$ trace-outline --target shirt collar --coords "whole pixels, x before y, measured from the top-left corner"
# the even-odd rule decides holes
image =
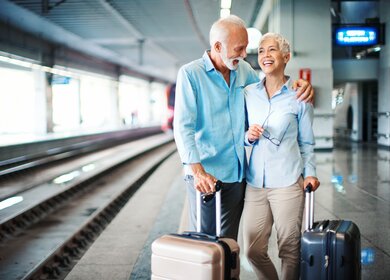
[[[204,62],[205,68],[207,72],[215,69],[215,68],[209,56],[209,54],[210,50],[206,50],[203,55],[203,57],[202,57]]]
[[[216,70],[216,69],[211,60],[209,56],[209,54],[210,50],[206,50],[204,53],[202,58],[203,58],[204,63],[206,71],[208,72],[212,70]],[[230,70],[231,73],[237,72],[238,68],[235,70]]]
[[[292,89],[292,82],[289,75],[288,77],[287,75],[285,76],[287,80],[285,84],[284,83],[279,93],[278,94],[282,93],[287,92],[291,89]],[[264,85],[266,77],[263,77],[261,81],[257,84],[257,88],[260,89],[260,90],[264,88]]]
[[[290,76],[285,75],[286,81],[286,83],[282,86],[281,91],[281,93],[288,92],[292,89],[292,83],[290,77]]]

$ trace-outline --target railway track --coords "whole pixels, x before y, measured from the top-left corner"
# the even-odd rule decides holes
[[[17,144],[0,148],[0,178],[10,176],[28,171],[31,171],[44,166],[46,167],[63,161],[69,159],[92,153],[125,143],[156,134],[162,131],[156,127],[142,127],[144,128],[121,130],[76,136],[65,138],[61,138],[24,144]]]
[[[34,176],[33,183],[7,199],[13,199],[18,202],[13,205],[0,210],[0,279],[63,279],[66,274],[131,197],[142,184],[165,159],[175,152],[175,146],[170,137],[165,135],[139,140],[91,155],[66,163],[61,167],[53,167],[44,174],[42,182],[38,183],[38,176]]]

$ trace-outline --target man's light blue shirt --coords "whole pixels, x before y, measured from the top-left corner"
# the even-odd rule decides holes
[[[299,177],[316,176],[316,171],[314,151],[314,147],[315,143],[312,126],[313,116],[313,106],[309,103],[300,102],[296,98],[296,92],[291,89],[291,85],[290,78],[283,86],[280,91],[276,93],[269,100],[264,84],[265,78],[258,83],[250,85],[245,88],[245,95],[247,111],[247,120],[249,125],[258,124],[264,128],[269,132],[269,137],[274,143],[263,136],[253,143],[249,143],[247,133],[245,136],[245,144],[253,146],[249,164],[246,174],[248,184],[255,187],[264,187],[269,188],[286,187],[296,183]]]
[[[230,87],[226,82],[221,73],[216,70],[206,50],[201,59],[196,60],[180,68],[177,79],[174,115],[174,135],[179,154],[183,164],[201,163],[206,171],[218,179],[227,182],[241,182],[245,176],[245,169],[246,165],[244,145],[245,123],[245,111],[244,90],[245,86],[259,81],[258,75],[246,61],[240,61],[237,70],[230,72]]]

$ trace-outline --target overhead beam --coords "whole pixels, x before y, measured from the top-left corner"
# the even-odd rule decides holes
[[[205,39],[195,19],[195,18],[191,4],[189,0],[184,0],[184,1],[186,8],[188,14],[192,25],[199,39],[206,49],[209,48],[209,44],[208,40]]]
[[[138,39],[134,38],[97,38],[93,39],[88,39],[88,41],[97,44],[101,45],[101,46],[105,45],[130,46],[137,46],[139,42]],[[196,42],[197,39],[192,36],[183,37],[177,36],[162,36],[160,37],[153,37],[153,42],[172,42],[173,44],[178,43],[188,42],[192,43]]]
[[[273,8],[275,1],[276,0],[264,0],[261,7],[256,19],[254,23],[254,27],[261,31],[264,27],[265,23],[266,23],[269,16]]]
[[[116,19],[119,23],[121,23],[123,27],[124,27],[129,31],[131,35],[137,38],[137,40],[143,40],[145,39],[143,34],[142,34],[126,19],[113,7],[108,3],[104,0],[99,0],[100,4],[103,6],[106,11],[110,13],[112,17]]]
[[[177,57],[175,56],[170,52],[166,50],[159,45],[155,43],[149,38],[147,38],[141,33],[124,17],[113,7],[106,1],[108,0],[99,0],[100,3],[105,9],[108,12],[121,24],[136,38],[138,42],[143,42],[139,44],[142,44],[144,47],[145,42],[146,43],[153,47],[158,49],[162,52],[168,57],[175,62],[177,62]]]
[[[53,23],[47,19],[38,15],[11,2],[7,1],[0,1],[0,20],[8,24],[45,40],[59,44],[69,48],[116,64],[127,68],[138,73],[149,76],[153,76],[163,80],[167,80],[167,72],[152,66],[144,65],[137,65],[137,61],[127,58],[129,57],[119,56],[117,53],[110,50],[90,41],[82,38]]]
[[[48,14],[49,12],[49,11],[65,2],[67,0],[62,0],[58,2],[57,2],[53,5],[51,7],[50,2],[50,0],[42,0],[42,13],[44,14]]]

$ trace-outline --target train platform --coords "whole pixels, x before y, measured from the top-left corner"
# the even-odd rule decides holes
[[[78,132],[58,133],[49,133],[51,134],[45,133],[41,134],[31,133],[9,134],[1,134],[0,141],[0,147],[7,147],[12,145],[16,145],[29,144],[36,142],[49,141],[53,140],[79,136],[88,134],[102,132],[100,131],[89,131],[91,132],[84,131],[80,131],[82,132],[76,131]]]
[[[178,1],[72,1],[0,0],[0,279],[150,279],[151,243],[162,234],[181,232],[187,229],[187,201],[182,169],[172,134],[166,132],[173,128],[174,109],[178,69],[214,47],[208,44],[209,31],[215,21],[227,15],[239,15],[248,29],[248,48],[240,54],[259,76],[264,77],[258,61],[259,33],[278,32],[292,42],[288,73],[293,79],[302,78],[311,84],[315,92],[313,120],[318,171],[321,187],[316,191],[315,220],[330,219],[352,220],[359,226],[361,233],[361,249],[362,279],[390,279],[390,100],[388,94],[390,90],[390,46],[384,39],[390,37],[390,0],[360,1],[258,1],[254,0],[240,1]],[[270,240],[269,253],[280,273],[275,229]],[[256,279],[243,253],[241,259],[241,279]],[[244,79],[226,80],[230,92],[240,92],[247,84]],[[214,63],[215,68],[223,72],[227,63]],[[225,49],[230,49],[230,43],[222,42]],[[242,233],[238,240],[242,249]]]
[[[390,152],[386,150],[378,150],[374,147],[363,145],[353,145],[348,147],[336,148],[331,152],[317,152],[317,170],[321,185],[315,194],[315,220],[328,219],[341,219],[352,220],[359,226],[361,233],[361,245],[362,279],[387,279],[390,272],[390,241],[389,237],[390,227]],[[71,270],[67,276],[66,280],[87,279],[150,279],[150,260],[151,252],[150,247],[153,240],[166,233],[179,232],[185,230],[187,217],[185,189],[181,165],[177,152],[157,169],[138,192],[131,198],[127,204]],[[247,280],[256,279],[245,257],[241,254],[241,280]],[[280,262],[277,256],[277,248],[274,230],[271,238],[269,252],[280,274]],[[239,244],[242,242],[240,233]]]

